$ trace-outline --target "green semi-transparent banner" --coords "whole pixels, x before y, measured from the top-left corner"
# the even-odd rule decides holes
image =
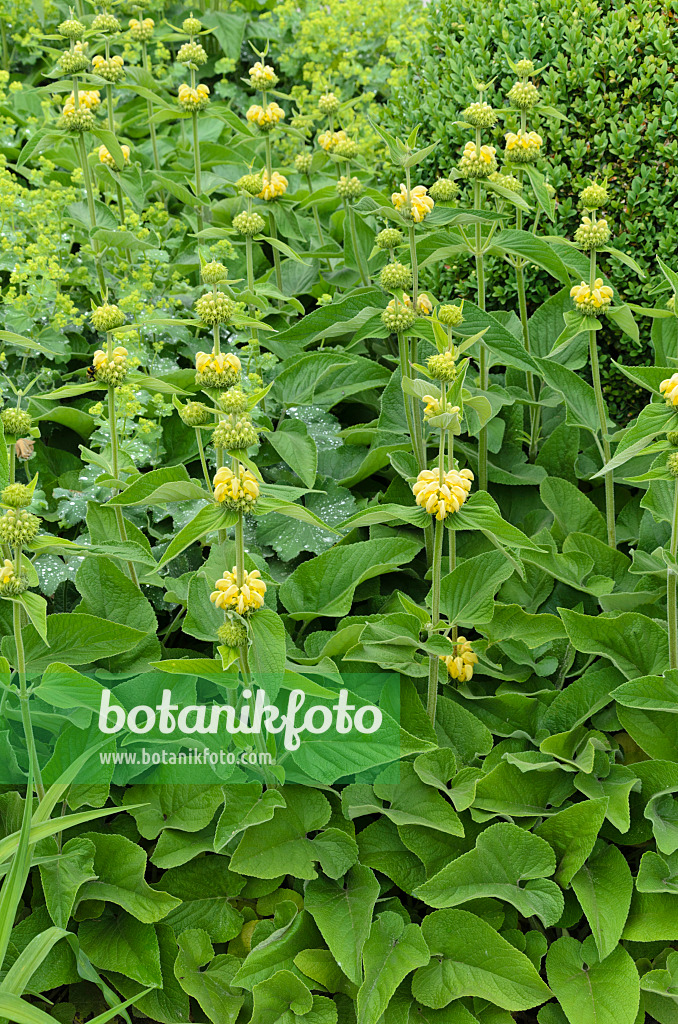
[[[375,780],[397,782],[399,758],[422,747],[400,724],[400,687],[398,675],[385,672],[328,675],[287,672],[282,676],[259,676],[246,685],[232,673],[189,671],[173,661],[171,673],[158,669],[123,679],[111,678],[108,673],[85,675],[65,666],[51,666],[41,679],[34,682],[29,702],[36,756],[44,784],[50,785],[82,763],[74,782],[86,786],[146,784],[235,784],[251,782],[317,784]],[[0,784],[19,784],[27,782],[29,756],[18,693],[8,689],[0,710]]]

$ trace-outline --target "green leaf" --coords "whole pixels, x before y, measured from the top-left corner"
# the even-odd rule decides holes
[[[123,802],[135,819],[137,827],[142,836],[147,839],[155,839],[165,829],[170,828],[188,832],[197,832],[206,826],[212,819],[217,808],[224,799],[218,787],[180,784],[169,786],[142,785],[127,790]],[[135,809],[127,805],[144,803],[144,805]]]
[[[47,636],[49,647],[42,639],[33,625],[25,627],[23,635],[26,658],[30,673],[36,675],[48,668],[53,662],[62,662],[69,665],[88,664],[102,659],[111,658],[130,649],[147,634],[142,630],[119,624],[92,615],[76,613],[54,613],[47,617]],[[12,664],[16,664],[16,651],[13,637],[4,637],[2,644],[2,652]]]
[[[628,677],[645,676],[663,672],[668,665],[668,643],[665,630],[655,621],[637,612],[626,612],[613,616],[602,615],[590,616],[567,609],[559,609],[562,618],[571,641],[576,650],[586,653],[601,655],[608,658]]]
[[[618,703],[627,707],[655,711],[661,711],[673,714],[678,713],[678,670],[666,670],[663,676],[650,675],[637,678],[625,683],[613,690],[611,695]]]
[[[84,882],[79,891],[79,901],[94,900],[116,904],[139,921],[151,923],[161,920],[180,904],[180,900],[151,888],[144,879],[147,860],[145,850],[122,835],[91,833],[84,835],[95,848],[94,867],[96,879]]]
[[[640,993],[640,982],[634,962],[624,948],[619,946],[601,962],[592,935],[582,943],[567,935],[556,940],[549,948],[546,963],[548,980],[570,1024],[634,1024],[638,1010]]]
[[[587,800],[573,805],[552,815],[534,830],[535,834],[546,840],[551,846],[556,854],[557,864],[555,878],[563,886],[567,886],[591,854],[604,820],[607,807],[607,798]]]
[[[189,483],[190,479],[184,465],[179,465],[150,471],[137,478],[133,483],[118,495],[109,500],[108,505],[128,505],[143,504],[146,499],[163,484],[176,482]]]
[[[207,534],[232,526],[238,521],[238,513],[224,508],[214,503],[200,509],[190,522],[180,530],[170,543],[157,567],[161,569],[192,544]]]
[[[174,967],[176,977],[183,990],[194,999],[213,1024],[234,1024],[243,1002],[243,994],[232,987],[231,982],[241,963],[235,956],[221,954],[215,957],[211,940],[206,931],[197,928],[184,930],[178,938],[179,951]]]
[[[441,584],[441,607],[449,622],[459,626],[469,626],[490,621],[493,615],[495,596],[500,587],[513,573],[514,567],[500,551],[493,551],[467,559],[457,566],[453,572],[443,577]]]
[[[494,927],[472,913],[456,909],[437,910],[423,919],[422,930],[432,956],[430,964],[416,971],[412,983],[412,993],[418,1001],[431,1008],[443,1008],[453,1000],[468,996],[477,997],[509,1011],[527,1010],[550,998],[551,993],[527,957],[496,932]]]
[[[549,386],[562,395],[567,407],[566,422],[574,426],[580,426],[595,434],[600,432],[600,422],[598,414],[594,389],[578,374],[572,370],[553,361],[545,359],[537,360],[540,374]]]
[[[267,440],[275,449],[281,457],[300,478],[306,487],[310,488],[314,486],[317,468],[318,455],[315,442],[309,434],[306,426],[302,421],[286,419],[282,422],[275,432],[267,434]]]
[[[307,834],[321,828],[328,822],[331,811],[329,802],[319,791],[295,786],[284,787],[283,795],[287,805],[277,807],[272,818],[247,829],[233,855],[230,865],[233,871],[261,878],[275,878],[284,874],[293,874],[296,878],[314,879],[317,875],[314,866],[315,856],[311,839]]]
[[[224,808],[218,821],[214,841],[214,848],[217,853],[237,835],[252,826],[270,821],[277,807],[285,807],[285,800],[281,792],[275,789],[262,790],[261,783],[247,783],[241,785],[228,787],[225,794]]]
[[[364,980],[358,992],[356,1006],[357,1024],[377,1024],[398,986],[411,971],[428,963],[430,958],[428,947],[420,927],[414,924],[407,924],[399,914],[387,911],[378,916],[374,921],[363,951],[364,971]]]
[[[142,923],[122,910],[115,915],[106,915],[96,920],[85,920],[79,926],[78,937],[83,950],[95,967],[119,973],[145,986],[158,987],[162,986],[158,940],[153,924]]]
[[[293,620],[306,620],[321,616],[340,617],[349,613],[355,589],[360,584],[379,575],[393,571],[403,564],[410,562],[422,547],[422,542],[407,537],[372,540],[336,547],[297,567],[280,588],[279,597]]]
[[[360,985],[363,979],[362,962],[363,948],[370,932],[373,910],[380,891],[379,884],[370,868],[357,865],[348,871],[344,879],[336,881],[321,876],[309,882],[305,889],[304,905],[313,918],[343,973],[356,985]]]
[[[553,851],[547,842],[515,825],[501,822],[488,828],[478,836],[475,848],[450,863],[416,890],[414,894],[430,906],[438,908],[454,907],[480,897],[495,897],[509,902],[525,917],[538,916],[546,928],[552,926],[561,917],[563,909],[563,896],[558,886],[547,878],[555,872],[556,863]]]
[[[67,927],[78,891],[83,883],[91,880],[95,877],[94,864],[95,847],[91,841],[85,838],[77,837],[65,843],[56,859],[49,863],[41,864],[39,870],[47,908],[53,923],[61,928]]]
[[[275,698],[282,683],[286,665],[286,631],[282,620],[278,614],[269,608],[263,608],[251,617],[249,625],[252,642],[250,649],[251,666],[259,685],[265,690],[270,700]]]
[[[503,252],[526,258],[529,262],[541,267],[564,285],[570,284],[571,275],[566,266],[549,244],[529,231],[506,229],[501,231],[493,237],[490,251],[499,254]]]
[[[627,861],[619,849],[611,846],[602,846],[600,850],[592,855],[572,879],[572,887],[586,916],[593,935],[600,960],[604,960],[616,947],[621,937],[629,910],[633,888],[633,879]]]

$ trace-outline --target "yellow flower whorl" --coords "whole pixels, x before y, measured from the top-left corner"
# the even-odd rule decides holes
[[[208,106],[210,90],[206,84],[200,83],[195,89],[184,82],[178,89],[177,101],[184,111],[191,112],[196,112],[204,109]]]
[[[455,649],[455,653],[448,656],[441,655],[440,658],[445,664],[451,678],[462,681],[470,681],[473,675],[474,666],[478,661],[478,656],[473,652],[471,644],[464,636],[459,636],[457,642],[452,642]]]
[[[520,162],[524,163],[536,160],[540,154],[543,141],[542,137],[535,131],[524,132],[521,128],[517,133],[509,132],[505,134],[506,146],[506,153],[509,159],[513,162]]]
[[[250,106],[246,113],[246,119],[252,124],[256,124],[261,130],[266,131],[271,129],[286,117],[285,112],[275,101],[271,101],[265,108],[257,104]]]
[[[604,285],[602,278],[597,278],[594,282],[593,290],[588,283],[582,281],[580,285],[576,285],[571,288],[570,295],[574,300],[576,310],[582,314],[594,316],[601,313],[605,313],[611,304],[613,296],[613,290],[610,286]]]
[[[277,171],[273,171],[269,180],[268,174],[265,170],[262,175],[262,189],[257,197],[266,201],[270,201],[282,195],[286,192],[288,184],[288,179]]]
[[[235,565],[232,571],[226,571],[220,579],[215,582],[216,590],[210,594],[210,600],[221,610],[234,609],[241,615],[247,615],[263,606],[267,587],[258,570],[243,573],[242,586],[238,586]]]
[[[420,223],[434,208],[434,200],[427,194],[428,190],[426,186],[418,185],[410,189],[409,198],[407,186],[401,182],[400,192],[394,192],[391,197],[394,207],[405,216],[409,217],[416,223]]]
[[[443,520],[450,514],[458,511],[468,498],[474,476],[471,470],[467,469],[458,470],[454,469],[449,470],[445,473],[441,485],[439,469],[433,470],[424,470],[419,473],[416,481],[412,488],[416,503],[439,520]]]
[[[253,506],[259,496],[260,490],[259,483],[254,475],[248,470],[240,466],[237,475],[230,467],[223,467],[218,470],[214,478],[214,496],[216,501],[236,510],[245,511]]]
[[[659,389],[665,399],[668,406],[678,406],[678,371],[668,379],[663,380],[659,385]]]
[[[112,169],[116,169],[118,165],[106,146],[102,144],[98,150],[99,161],[105,165]],[[124,158],[125,164],[129,163],[131,151],[129,146],[122,143],[120,147]]]

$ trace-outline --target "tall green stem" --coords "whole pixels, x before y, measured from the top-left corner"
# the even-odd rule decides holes
[[[212,484],[210,478],[206,461],[200,427],[196,427],[195,429],[197,445],[206,486],[211,495],[213,493]]]
[[[27,690],[25,653],[22,636],[21,607],[18,602],[13,601],[13,628],[17,654],[17,670],[19,678],[21,716],[30,760],[33,767],[33,774],[38,797],[41,801],[45,794],[35,743],[29,705],[29,698]],[[17,575],[20,571],[21,551],[17,548]]]
[[[324,237],[321,223],[317,206],[314,204],[312,208],[313,210],[314,220],[319,241],[321,246],[324,245]],[[313,189],[311,176],[308,171],[306,175],[309,191],[309,195],[313,195]]]
[[[96,211],[83,134],[79,132],[78,139],[78,153],[85,185],[90,223],[90,227],[92,231],[96,228]],[[103,270],[101,263],[98,243],[92,238],[92,244],[97,276],[101,291],[102,298],[106,298],[107,290]]]
[[[113,478],[117,481],[119,473],[119,455],[117,431],[117,419],[115,401],[115,387],[108,385],[108,415],[111,440],[111,465]],[[128,540],[122,508],[114,505],[114,512],[121,542]],[[130,577],[135,585],[140,589],[135,568],[132,562],[127,563]],[[108,339],[109,351],[111,347],[110,333]],[[118,493],[118,488],[114,487],[114,493]]]
[[[667,575],[667,607],[669,650],[669,665],[671,669],[678,669],[678,643],[677,584],[678,580],[674,567],[678,546],[678,478],[674,485],[674,495],[672,528],[670,544],[670,553],[673,563],[669,565]]]
[[[201,163],[198,124],[198,114],[194,111],[192,114],[193,138],[194,159],[195,173],[195,185],[196,195],[199,201],[202,195],[201,174]],[[197,211],[198,232],[203,230],[203,220],[202,207],[198,204]]]
[[[160,172],[160,165],[155,125],[153,121],[153,104],[151,99],[147,97],[147,104],[149,123],[150,134],[153,154],[154,168],[156,172]],[[149,59],[148,56],[147,45],[144,40],[142,43],[142,63],[144,70],[150,73]]]
[[[484,311],[486,306],[485,289],[485,273],[483,251],[482,226],[478,221],[475,226],[475,257],[477,281],[477,306]],[[479,436],[478,460],[479,480],[479,488],[487,491],[488,483],[488,435],[486,426],[481,429]],[[487,391],[489,383],[489,356],[486,344],[481,339],[479,365],[481,390]],[[482,204],[482,195],[480,181],[474,180],[474,208],[480,211]],[[476,149],[480,153],[481,143],[481,136],[480,129],[476,129]]]
[[[596,404],[599,419],[605,466],[611,460],[611,450],[607,434],[607,414],[606,407],[602,392],[597,344],[596,331],[589,331],[589,340],[590,361]],[[616,547],[614,480],[613,472],[606,472],[604,476],[607,532],[608,544],[612,547]],[[592,248],[590,256],[590,288],[593,292],[596,273],[596,251]],[[592,212],[592,219],[595,224],[595,212]]]
[[[431,622],[434,627],[438,624],[440,616],[440,602],[441,568],[444,533],[444,524],[442,520],[436,520],[434,541],[432,575],[432,599]],[[431,723],[435,725],[438,693],[439,665],[439,656],[431,654],[429,658],[429,667],[427,697],[427,713]]]

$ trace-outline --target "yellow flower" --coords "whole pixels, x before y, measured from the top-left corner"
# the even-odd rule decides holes
[[[439,469],[421,471],[412,489],[418,505],[441,521],[449,514],[458,511],[467,499],[471,488],[471,483],[474,479],[473,474],[469,469],[458,470],[452,469],[445,473],[441,484]]]
[[[95,110],[101,103],[99,90],[79,90],[79,109]],[[75,97],[74,92],[71,92],[64,105],[63,112],[65,114],[75,111]]]
[[[521,129],[517,133],[509,132],[505,134],[506,146],[506,152],[510,160],[514,162],[530,162],[537,159],[540,153],[543,140],[541,136],[535,131],[526,132]]]
[[[659,386],[659,390],[665,397],[667,405],[672,406],[678,406],[678,372],[673,374],[670,378],[662,381]]]
[[[330,152],[341,142],[345,142],[349,141],[347,134],[344,130],[340,130],[336,131],[330,131],[324,132],[318,136],[318,143],[325,151]]]
[[[473,676],[474,666],[478,661],[478,657],[472,650],[471,642],[466,640],[465,636],[459,636],[457,642],[451,641],[455,649],[455,654],[439,657],[445,663],[451,678],[466,682],[470,681]]]
[[[98,151],[99,161],[112,169],[117,169],[117,164],[105,145],[101,145]],[[125,163],[129,163],[130,153],[130,147],[124,144],[120,145],[124,157]]]
[[[245,615],[262,607],[264,603],[264,596],[266,592],[266,584],[261,578],[258,570],[243,573],[242,584],[238,586],[236,571],[235,565],[232,571],[226,571],[221,579],[216,581],[216,590],[210,594],[210,600],[221,610],[234,609],[241,615]]]
[[[196,354],[196,371],[201,374],[211,370],[214,373],[228,375],[235,373],[239,374],[241,369],[241,363],[238,357],[232,353],[223,353],[215,354],[214,351],[207,353],[201,351]]]
[[[253,504],[259,496],[260,490],[259,483],[254,475],[248,470],[240,466],[237,475],[230,467],[223,467],[218,470],[214,478],[214,497],[217,502],[240,508]]]
[[[179,104],[185,111],[192,112],[196,112],[205,109],[209,102],[209,95],[210,91],[207,85],[203,83],[199,84],[197,88],[193,88],[185,83],[179,86],[177,99]]]
[[[423,221],[427,214],[431,212],[434,206],[434,200],[427,193],[427,188],[421,184],[410,189],[409,198],[406,184],[401,183],[400,191],[392,194],[392,202],[396,209],[408,216],[416,223]]]
[[[0,569],[0,584],[17,583],[17,579],[13,562],[8,559],[4,559],[4,564]]]
[[[576,285],[571,288],[570,295],[574,300],[577,311],[584,315],[594,316],[599,313],[604,313],[611,304],[614,292],[612,288],[604,284],[602,278],[596,278],[593,289],[586,283],[582,281],[580,285]]]
[[[278,77],[273,67],[269,65],[264,65],[261,61],[257,61],[249,70],[250,84],[255,88],[262,90],[274,87],[278,81]]]
[[[94,353],[93,362],[94,368],[98,370],[120,362],[126,358],[128,354],[128,350],[121,346],[114,348],[110,361],[106,351],[99,349]]]
[[[493,146],[485,145],[477,147],[475,142],[467,141],[459,165],[459,169],[464,178],[482,178],[487,177],[497,169],[496,156],[496,150]]]
[[[249,122],[256,125],[262,130],[269,130],[285,118],[285,112],[274,100],[264,108],[257,104],[253,105],[247,110],[246,117]]]
[[[417,311],[424,315],[431,315],[433,311],[433,305],[428,297],[425,293],[419,293],[417,300]],[[403,292],[402,300],[404,305],[411,308],[412,306],[412,301],[409,295]]]
[[[282,195],[286,192],[288,184],[288,179],[277,171],[273,171],[269,180],[268,174],[265,170],[262,175],[262,191],[258,194],[258,198],[270,201]]]
[[[424,395],[422,400],[426,403],[424,410],[424,418],[429,419],[430,417],[440,415],[442,412],[442,406],[440,400],[434,396],[428,395]]]

